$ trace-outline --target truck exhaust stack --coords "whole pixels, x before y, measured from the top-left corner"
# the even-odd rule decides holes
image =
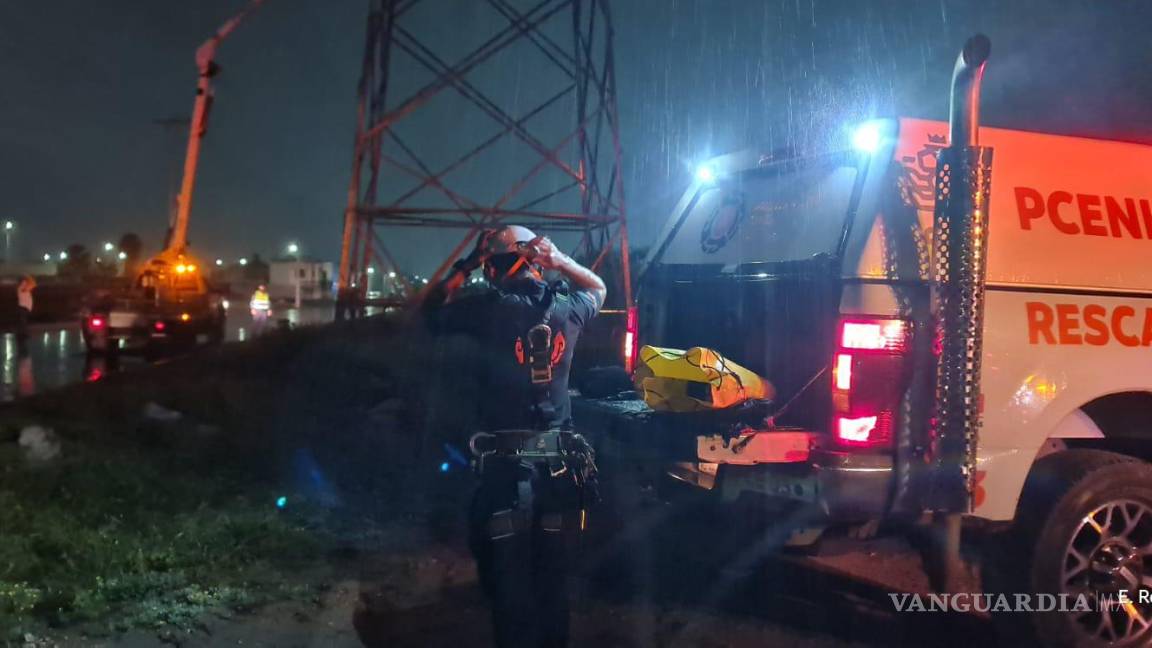
[[[981,84],[985,66],[991,50],[990,40],[982,34],[978,34],[968,39],[956,61],[952,78],[949,129],[949,146],[954,147],[973,147],[978,145],[979,107]]]
[[[980,381],[992,148],[978,146],[980,87],[991,41],[981,34],[968,39],[956,62],[952,79],[949,147],[941,150],[937,158],[932,259],[934,278],[932,285],[932,308],[936,337],[936,366],[935,411],[930,448],[932,479],[926,504],[930,510],[951,513],[970,513],[975,484],[976,452],[980,420]]]

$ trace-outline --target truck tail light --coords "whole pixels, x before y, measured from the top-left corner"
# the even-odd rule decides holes
[[[853,318],[841,320],[837,342],[837,350],[832,360],[833,415],[832,428],[835,441],[842,446],[857,448],[875,448],[890,447],[893,439],[893,416],[899,406],[907,376],[907,356],[910,334],[908,323],[899,319]]]
[[[93,316],[88,319],[89,329],[92,330],[100,330],[104,329],[106,325],[106,321],[102,317],[98,316]]]
[[[853,356],[845,353],[841,353],[836,355],[836,362],[834,368],[834,379],[836,390],[848,391],[851,387],[852,373],[851,368],[852,366]]]
[[[902,320],[847,320],[842,322],[840,338],[840,347],[844,349],[879,350],[895,352],[903,352],[906,348],[906,323]]]
[[[638,312],[635,306],[627,307],[626,314],[626,325],[622,352],[626,372],[630,374],[633,372],[637,358],[638,350],[637,338],[638,334]]]
[[[843,442],[867,442],[875,431],[879,419],[878,415],[866,417],[854,418],[838,417],[836,433],[837,438]]]

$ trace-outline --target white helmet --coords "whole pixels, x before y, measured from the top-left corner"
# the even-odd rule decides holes
[[[507,225],[487,235],[485,242],[485,251],[488,256],[493,256],[510,253],[517,253],[525,248],[527,244],[536,238],[535,234],[527,228],[517,225]]]

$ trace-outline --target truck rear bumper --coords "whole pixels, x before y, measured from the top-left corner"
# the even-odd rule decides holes
[[[890,455],[835,451],[821,448],[827,435],[800,430],[756,431],[752,435],[726,438],[714,430],[702,433],[696,425],[675,426],[672,417],[657,417],[639,400],[614,401],[573,398],[573,406],[578,428],[605,456],[620,456],[625,464],[650,466],[655,474],[666,474],[680,481],[720,494],[724,499],[735,499],[743,493],[759,494],[787,504],[803,504],[832,521],[863,521],[884,516],[890,507],[894,473]]]
[[[856,454],[814,450],[808,462],[797,464],[762,464],[753,466],[723,465],[718,472],[717,484],[723,499],[734,499],[746,492],[810,506],[829,520],[851,522],[883,517],[888,510],[893,476],[892,460],[889,456]]]

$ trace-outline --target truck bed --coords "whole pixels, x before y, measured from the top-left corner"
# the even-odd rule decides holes
[[[601,451],[608,451],[630,460],[668,462],[697,462],[697,440],[699,436],[717,435],[734,437],[744,427],[762,425],[765,418],[770,412],[770,403],[754,402],[728,409],[689,413],[654,412],[642,399],[593,399],[574,396],[572,403],[577,430],[588,438]]]

